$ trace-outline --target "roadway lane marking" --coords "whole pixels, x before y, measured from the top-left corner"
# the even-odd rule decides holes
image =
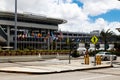
[[[105,75],[101,76],[93,77],[81,79],[79,80],[91,80],[95,79],[102,78],[110,76],[113,76],[111,75]]]

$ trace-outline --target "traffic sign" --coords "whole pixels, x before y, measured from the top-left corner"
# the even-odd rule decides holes
[[[98,39],[95,35],[91,38],[91,42],[94,44],[96,44],[98,41]]]

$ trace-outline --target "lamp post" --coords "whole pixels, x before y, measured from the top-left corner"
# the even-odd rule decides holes
[[[14,49],[17,50],[17,0],[15,0],[15,40]]]

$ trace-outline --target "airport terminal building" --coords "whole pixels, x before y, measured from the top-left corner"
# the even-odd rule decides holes
[[[47,49],[49,50],[54,49],[58,50],[65,49],[69,49],[68,43],[73,42],[71,43],[79,44],[79,42],[90,42],[90,38],[91,38],[90,34],[85,33],[69,32],[58,31],[58,26],[59,24],[63,24],[67,22],[66,20],[62,19],[52,18],[44,16],[29,14],[18,13],[17,16],[17,49],[23,50],[24,49],[45,49],[43,50]],[[14,49],[15,35],[15,17],[14,19],[15,14],[12,12],[0,12],[0,47],[3,48],[6,46],[11,47]]]

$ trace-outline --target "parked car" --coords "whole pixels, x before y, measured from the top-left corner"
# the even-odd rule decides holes
[[[84,56],[86,51],[86,48],[78,48],[77,51],[78,51],[80,56]]]
[[[110,53],[112,52],[99,52],[95,55],[98,56],[96,55],[100,55],[102,60],[104,61],[111,60],[111,55],[113,60],[117,60],[117,56],[112,54]]]

